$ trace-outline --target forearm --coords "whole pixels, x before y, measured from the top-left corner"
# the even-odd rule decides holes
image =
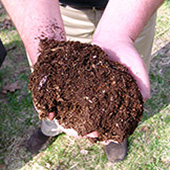
[[[2,2],[13,22],[23,42],[30,57],[32,63],[33,65],[36,61],[38,56],[39,42],[39,38],[47,37],[50,38],[54,38],[57,40],[65,40],[65,34],[62,21],[58,3],[58,0],[37,0],[39,1],[31,0],[2,0]]]
[[[134,42],[146,24],[149,19],[152,15],[159,7],[164,1],[165,0],[114,0],[110,0],[102,17],[99,23],[95,33],[94,36],[94,41],[100,41],[100,40],[108,42],[108,39],[112,44],[112,41],[123,40],[125,41],[126,39],[130,40]]]

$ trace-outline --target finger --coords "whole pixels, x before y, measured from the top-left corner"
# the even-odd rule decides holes
[[[111,142],[118,143],[117,141],[112,140],[108,140],[106,141],[102,141],[101,144],[106,145],[107,145]]]
[[[53,120],[55,116],[55,113],[53,112],[51,112],[49,113],[47,118],[50,120]]]
[[[83,137],[87,137],[94,138],[98,137],[98,133],[99,132],[95,131],[91,133],[90,133]]]

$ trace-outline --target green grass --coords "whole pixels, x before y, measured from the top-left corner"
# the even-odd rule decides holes
[[[169,119],[169,115],[170,107],[168,107],[162,111],[146,121],[141,123],[133,135],[129,139],[129,153],[126,159],[121,163],[113,165],[108,163],[103,151],[100,145],[93,145],[92,147],[88,147],[87,144],[88,142],[84,140],[77,141],[73,138],[67,137],[63,135],[56,139],[52,145],[48,147],[45,151],[33,158],[32,162],[27,163],[21,170],[30,170],[36,167],[38,169],[48,169],[46,165],[50,165],[50,169],[54,169],[57,167],[60,169],[68,169],[72,167],[77,170],[82,169],[92,170],[95,169],[121,169],[134,170],[141,169],[141,170],[145,169],[149,170],[160,169],[168,169],[169,165],[169,160],[170,156],[169,152],[170,148],[170,136],[166,136],[170,133]],[[142,132],[141,129],[142,126],[146,126],[149,128],[147,132]],[[82,150],[87,151],[85,155],[83,154]]]
[[[166,44],[169,42],[170,32],[169,33],[170,27],[170,13],[169,15],[170,7],[170,1],[168,0],[166,0],[159,10],[158,9],[157,16],[158,14],[157,21],[156,29],[155,33],[155,37],[153,49],[153,53],[158,52],[156,51],[160,49],[158,48],[161,48]]]
[[[30,135],[33,131],[35,127],[39,126],[38,116],[33,106],[31,95],[27,89],[28,78],[30,71],[23,45],[13,25],[12,28],[0,30],[0,36],[8,51],[8,55],[3,65],[0,69],[0,169],[13,170],[19,169],[26,170],[48,170],[63,170],[67,169],[78,170],[150,170],[170,170],[170,96],[170,82],[169,78],[170,72],[169,66],[170,50],[170,45],[157,52],[151,63],[150,77],[151,85],[151,96],[145,104],[145,109],[143,117],[133,135],[128,138],[129,151],[128,155],[124,161],[113,165],[107,161],[102,145],[98,143],[93,145],[85,139],[78,140],[63,134],[51,141],[47,148],[43,148],[40,154],[33,155],[25,150],[25,144]],[[159,49],[167,44],[167,41],[162,40],[164,36],[167,37],[170,33],[170,29],[166,30],[169,26],[170,6],[167,0],[158,12],[156,39],[157,40],[161,41],[161,45],[155,41],[154,45],[154,49]],[[19,82],[21,89],[20,89],[12,93],[3,94],[2,89],[7,83]],[[0,15],[0,24],[7,17],[8,17],[4,10]]]

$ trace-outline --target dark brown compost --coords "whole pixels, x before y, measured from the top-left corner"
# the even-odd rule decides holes
[[[143,101],[142,96],[136,82],[128,72],[127,68],[117,62],[110,61],[106,53],[98,46],[78,42],[66,41],[58,42],[53,40],[44,39],[40,41],[40,54],[38,60],[34,66],[34,70],[29,77],[29,90],[32,91],[33,101],[37,109],[41,111],[39,116],[41,119],[46,118],[49,112],[55,112],[56,118],[60,124],[67,128],[72,128],[76,130],[81,137],[93,131],[97,131],[99,135],[96,141],[103,141],[109,139],[113,139],[121,143],[125,137],[132,134],[140,121],[143,113]]]

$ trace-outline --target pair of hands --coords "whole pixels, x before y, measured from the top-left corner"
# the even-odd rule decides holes
[[[100,46],[108,55],[111,60],[116,61],[117,61],[128,67],[129,70],[131,75],[134,77],[139,87],[144,100],[145,102],[149,96],[150,91],[150,87],[148,75],[146,70],[145,65],[143,61],[138,53],[135,48],[133,44],[133,43],[122,42],[118,42],[111,48],[106,47],[98,44],[99,43],[92,42],[92,43]],[[79,137],[76,132],[75,130],[66,130],[66,133],[71,136],[78,137]],[[94,138],[98,136],[97,130],[93,132],[82,137],[89,137]],[[51,112],[50,114],[49,112],[48,118],[49,120],[53,120],[55,117],[55,113]],[[105,144],[109,144],[108,143],[113,140],[109,140],[101,143]]]

